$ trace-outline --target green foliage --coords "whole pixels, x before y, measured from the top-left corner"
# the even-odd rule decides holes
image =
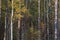
[[[16,37],[18,28],[18,23],[16,23],[18,20],[19,18],[21,20],[21,24],[20,25],[22,25],[22,21],[26,22],[24,24],[24,26],[25,27],[24,30],[25,28],[29,31],[26,31],[25,36],[26,36],[26,40],[28,40],[29,38],[28,39],[29,36],[34,37],[34,39],[38,40],[37,39],[38,37],[38,33],[39,35],[37,28],[38,30],[38,0],[27,0],[27,2],[26,4],[26,0],[14,0],[13,5],[14,14],[13,12],[14,16],[13,14],[13,18],[14,32],[14,40],[17,40],[17,35]],[[44,5],[44,0],[41,0],[40,9],[40,15],[41,19],[40,17],[41,23],[40,24],[42,29],[42,33],[43,33],[45,29],[47,26],[46,27],[47,15],[47,5],[48,4]],[[49,26],[51,29],[49,30],[52,30],[53,26],[54,18],[54,11],[55,13],[54,4],[54,0],[51,0],[51,6],[50,4],[51,11],[48,11],[52,13],[49,13]],[[6,5],[5,0],[2,0],[2,21],[5,25],[5,21],[6,11]],[[8,18],[9,24],[10,26],[11,19],[11,15],[12,5],[10,0],[8,0]],[[32,25],[34,26],[31,26],[31,21],[33,24]],[[58,9],[60,10],[59,7]],[[45,6],[45,10],[44,8]],[[33,38],[30,39],[31,40]],[[60,13],[60,12],[59,11],[59,13]],[[44,18],[45,18],[45,19],[44,20]],[[21,26],[21,27],[22,27],[23,26]],[[21,30],[21,29],[20,28],[20,30]]]

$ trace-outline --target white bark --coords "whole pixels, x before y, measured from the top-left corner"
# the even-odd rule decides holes
[[[55,39],[53,40],[57,40],[57,26],[58,28],[57,23],[57,18],[58,10],[57,12],[58,8],[57,10],[58,6],[58,0],[55,0]]]
[[[41,32],[40,21],[40,0],[38,0],[38,31],[39,35],[38,36],[38,40],[41,40]]]
[[[18,35],[18,39],[16,40],[20,40],[20,31],[19,33],[20,29],[20,19],[18,19],[18,32],[17,30]]]
[[[12,8],[11,19],[11,40],[13,40],[13,0],[12,1]]]

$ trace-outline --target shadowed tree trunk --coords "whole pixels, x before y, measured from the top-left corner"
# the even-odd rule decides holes
[[[47,40],[50,40],[50,34],[49,34],[50,32],[49,28],[50,30],[49,25],[49,19],[50,21],[49,16],[50,12],[51,14],[50,8],[51,4],[50,0],[47,0]]]
[[[4,36],[4,25],[1,21],[0,24],[1,22],[0,27],[0,40],[3,40]]]
[[[1,10],[1,0],[0,1],[0,40],[3,40],[4,36],[4,23],[2,22],[1,13],[2,13]]]
[[[8,40],[8,0],[5,0],[6,10],[5,18],[5,22],[6,34],[6,38],[5,36],[6,39],[4,40]]]
[[[47,32],[46,21],[46,0],[44,0],[44,40],[48,39],[45,37],[47,37],[46,34],[47,36]]]

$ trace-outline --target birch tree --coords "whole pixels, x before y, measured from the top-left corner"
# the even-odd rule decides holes
[[[41,32],[40,21],[40,0],[38,0],[38,31],[39,35],[38,36],[38,40],[41,40]]]
[[[12,1],[12,5],[11,16],[11,40],[13,40],[13,0]]]
[[[20,16],[18,19],[18,39],[16,40],[20,40],[21,37],[20,32],[21,26],[20,28],[21,18],[23,16]],[[21,0],[19,2],[19,9],[21,10]],[[20,12],[19,14],[21,15],[21,11]]]
[[[54,19],[55,23],[54,21],[55,25],[54,23],[55,27],[55,35],[54,40],[58,40],[57,37],[57,29],[58,25],[57,20],[58,22],[57,18],[58,10],[58,0],[55,0],[55,21]]]

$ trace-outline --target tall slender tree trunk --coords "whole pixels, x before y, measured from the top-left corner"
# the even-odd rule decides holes
[[[1,20],[2,22],[1,17],[1,0],[0,1],[0,40],[3,40],[2,36],[3,38],[3,32],[2,31],[4,30],[2,24]]]
[[[24,35],[25,31],[24,33],[25,29],[24,31],[25,24],[24,26],[25,21],[24,23],[24,17],[22,20],[22,25],[21,30],[22,28],[21,35],[21,40],[24,40]]]
[[[8,0],[5,0],[6,6],[6,14],[4,15],[6,15],[5,19],[5,23],[6,35],[6,39],[4,40],[8,40]]]
[[[50,36],[49,31],[50,33],[49,26],[49,18],[50,8],[50,4],[51,6],[50,0],[47,0],[47,40],[50,40]]]
[[[18,39],[16,40],[20,40],[20,19],[18,19],[18,29],[17,33],[18,35]]]
[[[20,35],[21,38],[21,40],[24,40],[24,25],[25,27],[24,22],[24,18],[22,18],[21,26],[21,37]],[[22,1],[22,0],[20,0],[20,4],[23,2]],[[21,5],[20,5],[20,9],[21,9]],[[20,19],[18,20],[20,23]],[[23,14],[21,11],[20,14],[22,13]],[[19,26],[20,26],[20,24],[19,22]],[[20,29],[20,28],[19,28],[19,29]],[[19,40],[20,38],[19,39],[18,39]]]
[[[57,31],[58,25],[57,20],[58,22],[57,18],[58,10],[58,0],[55,0],[55,35],[54,40],[58,40],[57,37]]]
[[[39,35],[38,36],[38,40],[42,40],[41,37],[41,32],[40,21],[40,0],[38,0],[38,31]]]
[[[21,28],[20,30],[21,27],[20,26],[21,17],[18,19],[18,29],[17,33],[18,35],[18,39],[16,40],[20,40],[21,37],[20,32]],[[20,5],[19,7],[21,10],[21,0],[20,0],[19,5]],[[21,11],[20,14],[21,15]]]
[[[44,0],[44,26],[45,24],[44,29],[44,40],[46,40],[46,32],[47,34],[46,30],[47,32],[46,27],[46,0]]]
[[[13,40],[13,0],[12,1],[12,9],[11,13],[12,11],[11,16],[11,40]]]

